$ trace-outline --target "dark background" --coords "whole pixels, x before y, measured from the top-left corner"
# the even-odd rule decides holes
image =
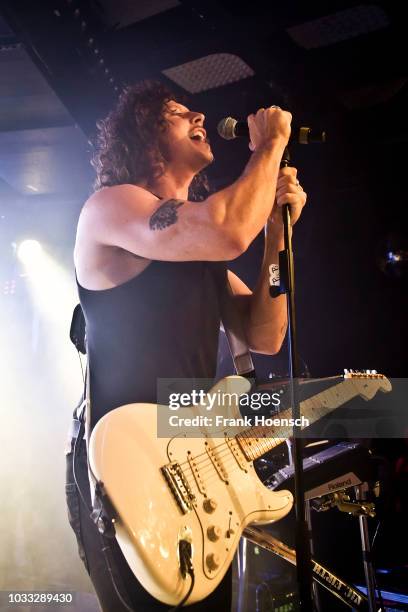
[[[162,79],[178,93],[190,94],[163,74],[165,70],[211,54],[235,54],[249,66],[254,76],[188,96],[191,108],[204,112],[216,159],[208,173],[214,190],[232,181],[242,170],[249,155],[246,142],[223,142],[214,132],[218,120],[228,114],[242,119],[259,107],[277,103],[292,112],[295,122],[327,129],[328,143],[323,146],[293,146],[292,157],[309,201],[295,233],[300,351],[314,376],[338,374],[344,368],[374,368],[392,377],[406,375],[407,292],[406,279],[390,278],[381,269],[381,260],[389,250],[408,249],[405,219],[406,198],[407,88],[406,31],[402,2],[359,4],[353,2],[299,3],[163,0],[147,2],[65,1],[35,3],[18,1],[3,2],[0,23],[1,98],[0,105],[0,191],[3,258],[12,255],[9,245],[29,232],[37,235],[63,254],[73,245],[75,223],[79,210],[91,189],[92,171],[88,162],[95,121],[110,109],[121,86],[145,78]],[[255,281],[262,249],[261,238],[232,266],[250,285]],[[228,72],[228,64],[222,58],[216,63]],[[198,83],[206,84],[196,68]]]
[[[224,142],[215,134],[217,121],[228,114],[242,119],[259,107],[277,104],[291,111],[297,124],[306,124],[327,130],[327,145],[292,146],[292,159],[309,200],[295,233],[299,351],[313,377],[340,374],[344,368],[375,369],[390,377],[406,377],[407,305],[407,262],[390,263],[390,252],[406,258],[408,250],[406,215],[407,197],[406,149],[408,137],[407,107],[408,77],[404,3],[393,1],[369,3],[345,2],[304,2],[160,0],[133,2],[124,0],[29,2],[5,0],[0,7],[0,238],[2,298],[13,309],[13,300],[25,300],[25,281],[15,256],[15,244],[24,238],[37,238],[71,273],[76,221],[82,205],[92,190],[93,173],[89,163],[96,120],[109,112],[122,86],[146,78],[160,79],[178,93],[187,94],[190,108],[204,112],[216,162],[207,170],[213,190],[232,182],[241,172],[250,154],[245,141]],[[218,55],[207,75],[202,67],[194,70],[195,82],[205,90],[194,93],[172,81],[167,70],[212,54],[232,54],[244,62],[251,76],[227,83],[231,70],[231,56]],[[230,265],[251,287],[255,283],[262,254],[262,235],[244,255]],[[272,371],[285,375],[285,347],[276,359],[257,357],[258,368],[265,374]],[[393,471],[396,459],[404,452],[402,442],[379,443]],[[387,535],[390,545],[381,558],[388,562],[399,531]],[[332,555],[327,536],[320,538],[322,554]],[[346,570],[348,554],[338,553],[341,569]],[[12,295],[5,289],[13,278],[17,286]],[[326,517],[319,522],[323,534],[334,527],[325,525]],[[335,525],[340,536],[342,516]],[[218,86],[211,85],[217,75],[220,79]],[[186,78],[188,66],[179,70]]]

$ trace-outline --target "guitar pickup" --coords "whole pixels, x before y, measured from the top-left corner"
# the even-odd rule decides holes
[[[235,438],[231,438],[225,437],[225,440],[232,454],[238,465],[244,472],[248,473],[248,462],[242,452]]]

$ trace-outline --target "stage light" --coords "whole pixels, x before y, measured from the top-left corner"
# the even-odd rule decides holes
[[[57,357],[52,367],[53,375],[59,383],[66,397],[71,397],[72,392],[69,386],[73,386],[74,394],[78,394],[78,388],[71,382],[75,380],[81,384],[81,372],[78,366],[78,357],[69,341],[68,332],[73,309],[78,300],[74,273],[72,269],[68,269],[59,261],[50,244],[42,246],[38,241],[28,240],[21,243],[17,250],[20,259],[24,268],[24,282],[27,292],[27,297],[33,313],[32,340],[33,351],[40,351],[42,342]]]
[[[38,241],[34,240],[25,240],[18,246],[17,253],[18,257],[25,265],[30,264],[37,261],[42,256],[43,252],[42,246]]]
[[[34,305],[42,315],[46,316],[49,322],[53,321],[58,324],[63,324],[64,318],[70,316],[69,310],[75,305],[76,295],[73,276],[57,261],[52,253],[47,250],[38,242],[34,240],[24,240],[17,249],[18,255],[24,266],[25,275]]]
[[[8,280],[4,282],[3,289],[3,295],[12,295],[15,293],[16,285],[16,281],[17,280],[13,279],[12,280]]]

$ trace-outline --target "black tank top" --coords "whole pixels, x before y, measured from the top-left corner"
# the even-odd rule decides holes
[[[220,318],[220,292],[226,284],[226,262],[174,262],[152,261],[141,274],[114,288],[103,290],[88,290],[78,284],[79,297],[85,317],[90,369],[92,428],[105,413],[112,409],[128,403],[157,401],[157,378],[215,378]]]

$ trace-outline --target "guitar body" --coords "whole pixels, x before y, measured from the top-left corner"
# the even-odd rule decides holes
[[[246,458],[234,437],[225,438],[223,431],[214,432],[201,427],[202,437],[188,437],[179,428],[175,429],[177,436],[170,438],[157,438],[158,407],[154,404],[130,404],[111,411],[98,422],[92,433],[89,446],[89,460],[92,471],[97,480],[102,482],[117,515],[115,523],[116,537],[124,556],[137,579],[152,596],[169,605],[176,605],[188,591],[192,579],[188,575],[183,577],[180,567],[180,540],[191,544],[191,557],[195,575],[195,585],[187,604],[196,602],[208,596],[222,580],[232,560],[244,528],[251,523],[269,523],[281,519],[292,509],[293,500],[289,491],[270,492],[258,479],[252,462]],[[235,419],[240,417],[239,408],[233,405],[227,408],[214,406],[210,413],[203,407],[190,407],[181,409],[183,417],[218,415]],[[210,392],[234,390],[239,393],[249,392],[250,384],[244,377],[232,376],[221,380]]]

